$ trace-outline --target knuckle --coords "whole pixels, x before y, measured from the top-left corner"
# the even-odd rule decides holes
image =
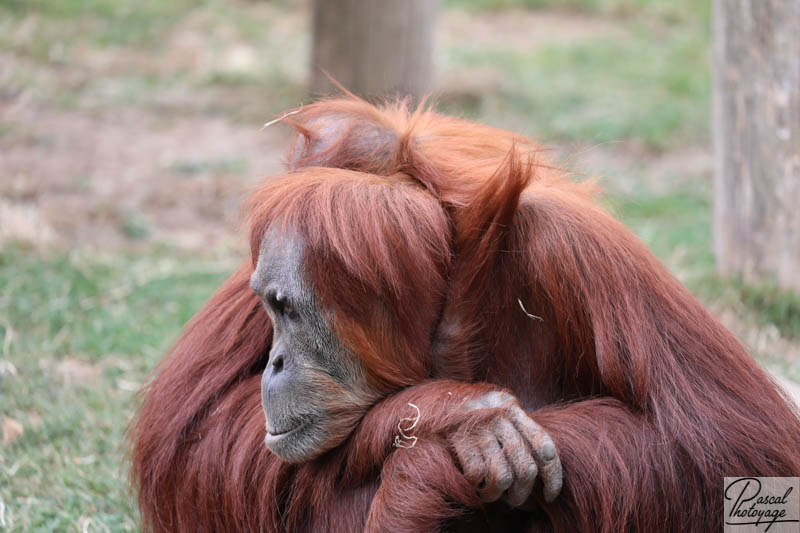
[[[501,494],[497,492],[493,491],[486,491],[482,493],[481,497],[482,501],[489,503],[496,501],[500,496]]]
[[[459,458],[465,468],[467,468],[471,470],[475,470],[479,469],[481,462],[479,457],[472,453],[462,453],[464,454],[459,454]]]
[[[549,503],[555,500],[561,491],[561,485],[559,482],[557,485],[551,488],[545,487],[544,495],[545,501]]]
[[[487,501],[495,501],[501,497],[505,490],[505,489],[497,485],[486,488],[485,493]]]
[[[502,413],[505,415],[498,418],[496,424],[504,433],[512,434],[517,432],[506,413]]]
[[[470,447],[460,440],[451,440],[451,445],[457,456],[462,462],[466,460],[471,454],[471,450]]]
[[[483,403],[488,407],[499,407],[504,405],[510,402],[517,402],[514,396],[506,392],[502,391],[492,391],[485,394],[482,398]]]
[[[499,391],[497,396],[498,400],[502,403],[512,402],[516,403],[516,397],[511,394],[503,391]]]
[[[537,465],[532,461],[525,470],[524,475],[524,479],[527,481],[534,481],[538,474],[538,469]]]
[[[524,478],[516,478],[511,488],[508,489],[506,501],[513,507],[517,507],[525,503],[530,495],[534,485],[534,479],[529,480]]]
[[[480,486],[483,480],[483,475],[478,472],[472,471],[470,472],[464,472],[464,476],[469,483],[476,487]]]
[[[479,409],[485,407],[482,401],[482,397],[477,399],[470,400],[464,404],[466,409],[469,410],[474,410]]]
[[[480,497],[483,502],[492,502],[496,500],[496,492],[491,488],[487,486],[483,486],[478,488],[478,493]]]
[[[511,507],[518,507],[524,504],[528,497],[530,493],[517,493],[509,497],[508,502]]]
[[[485,474],[484,469],[479,465],[471,463],[464,467],[464,475],[467,480],[471,483],[475,485],[480,484],[484,480]]]
[[[526,501],[530,494],[532,490],[532,484],[522,483],[517,483],[514,488],[514,490],[509,492],[510,499],[510,503],[514,506],[520,506]]]
[[[483,398],[486,403],[490,405],[498,405],[501,401],[502,397],[502,393],[498,391],[491,391],[493,392],[486,393]]]
[[[509,488],[512,484],[514,480],[512,475],[509,473],[505,473],[500,475],[497,481],[496,486],[498,489],[505,490]]]
[[[509,408],[509,413],[517,417],[522,417],[529,418],[527,414],[521,407],[521,406],[515,404]]]

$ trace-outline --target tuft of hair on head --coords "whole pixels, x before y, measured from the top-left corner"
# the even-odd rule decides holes
[[[517,154],[534,156],[537,178],[563,179],[563,172],[550,166],[541,156],[543,149],[525,137],[503,130],[435,113],[426,100],[412,110],[408,100],[392,100],[376,106],[352,95],[342,98],[326,99],[294,110],[282,121],[295,127],[297,136],[288,153],[286,165],[291,170],[309,167],[341,168],[385,176],[401,173],[414,178],[444,204],[459,207],[469,204],[483,185],[494,176],[512,150]]]

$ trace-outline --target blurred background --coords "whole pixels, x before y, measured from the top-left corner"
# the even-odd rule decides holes
[[[609,195],[608,208],[638,234],[664,263],[745,343],[754,357],[782,379],[800,381],[800,299],[797,295],[800,245],[800,157],[799,104],[800,10],[792,0],[763,0],[764,13],[739,0],[713,10],[710,0],[465,0],[377,2],[369,9],[352,1],[180,0],[0,0],[0,513],[0,531],[137,531],[137,514],[127,486],[124,431],[137,403],[135,394],[185,323],[240,261],[245,249],[238,209],[249,188],[263,176],[278,172],[291,133],[286,126],[262,124],[330,89],[321,68],[367,98],[389,91],[432,95],[440,110],[523,133],[551,148],[552,158],[580,179],[599,176]],[[712,85],[718,93],[712,114]],[[712,62],[719,75],[712,84]]]

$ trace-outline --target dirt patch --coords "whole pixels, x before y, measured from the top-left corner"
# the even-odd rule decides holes
[[[504,48],[530,52],[543,45],[567,45],[590,39],[620,37],[627,33],[625,26],[611,19],[603,19],[578,13],[566,13],[520,10],[507,10],[483,13],[479,16],[460,10],[444,11],[440,17],[437,37],[443,44],[456,43],[462,44],[466,43],[475,48]]]
[[[55,365],[55,371],[63,382],[68,385],[78,385],[85,386],[89,385],[101,375],[101,367],[93,365],[72,357],[66,357],[59,360]],[[45,362],[41,360],[40,365]]]
[[[225,242],[237,229],[239,208],[249,186],[260,177],[279,172],[288,134],[277,127],[262,131],[259,123],[248,125],[212,117],[171,117],[140,109],[123,109],[91,114],[29,106],[0,105],[0,115],[13,132],[0,141],[0,214],[3,220],[2,239],[19,238],[47,244],[56,239],[70,245],[112,245],[116,243],[143,240],[168,243],[183,247],[213,247]]]
[[[555,151],[556,158],[567,168],[577,174],[578,178],[587,177],[600,178],[602,183],[610,187],[617,194],[634,194],[642,190],[643,184],[651,194],[666,194],[698,180],[710,181],[712,176],[713,157],[710,146],[703,144],[683,147],[658,153],[642,149],[629,143],[620,142],[595,145],[573,145],[557,147]]]
[[[24,434],[24,426],[19,422],[7,416],[4,416],[0,425],[2,428],[2,443],[6,445],[10,445]]]

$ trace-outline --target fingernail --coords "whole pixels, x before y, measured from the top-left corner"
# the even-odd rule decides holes
[[[543,444],[540,451],[542,456],[544,460],[549,461],[555,458],[556,454],[555,446],[552,442],[548,441]]]

